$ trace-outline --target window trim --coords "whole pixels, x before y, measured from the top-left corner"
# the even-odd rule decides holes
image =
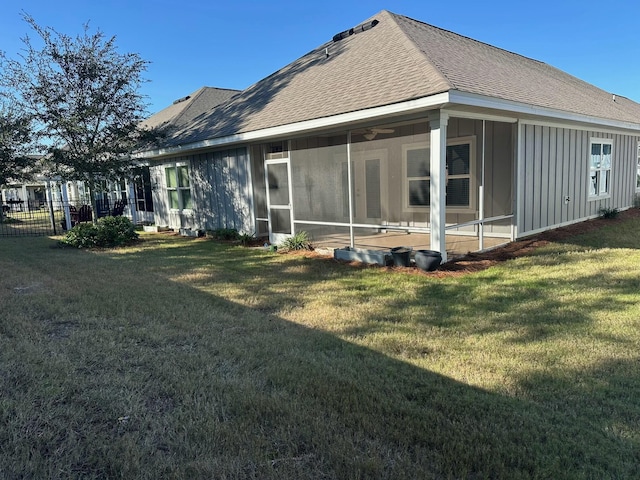
[[[460,145],[469,144],[469,174],[449,175],[447,167],[446,180],[452,179],[469,178],[469,206],[446,206],[446,213],[475,213],[477,209],[476,204],[477,200],[474,194],[476,190],[476,135],[470,135],[470,136],[447,138],[446,147]],[[411,150],[422,149],[430,149],[430,141],[419,142],[403,144],[402,149],[402,155],[403,209],[407,212],[425,213],[430,211],[430,206],[415,206],[409,204],[409,181],[418,179],[425,180],[430,180],[430,177],[408,177],[407,152]]]
[[[609,138],[590,137],[589,141],[588,156],[587,160],[588,164],[587,192],[589,201],[594,201],[611,198],[612,179],[612,174],[614,159],[613,139]],[[610,145],[611,149],[611,161],[608,169],[600,167],[596,168],[592,168],[592,149],[594,144]],[[598,191],[594,194],[591,193],[592,171],[595,171],[600,174],[598,180],[598,188],[595,190],[600,190],[600,184],[601,172],[608,171],[608,184],[607,191],[602,193]]]
[[[191,170],[190,164],[187,162],[180,162],[167,165],[165,165],[163,170],[165,187],[167,194],[167,201],[169,210],[174,212],[187,211],[192,211],[193,209],[192,185]],[[187,167],[187,177],[189,181],[189,185],[185,187],[186,186],[179,186],[180,178],[178,171],[179,167]],[[176,187],[169,187],[167,180],[167,171],[170,169],[174,169],[176,174],[176,180],[177,184]],[[189,190],[191,198],[191,208],[183,206],[183,197],[181,193],[184,190]],[[170,192],[177,191],[178,193],[178,209],[171,206]]]

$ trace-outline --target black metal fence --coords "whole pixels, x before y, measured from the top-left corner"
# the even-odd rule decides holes
[[[2,205],[2,213],[0,217],[0,236],[46,236],[61,234],[61,222],[64,215],[64,211],[60,202],[56,205],[52,202],[36,206],[16,201]]]
[[[64,203],[50,201],[35,205],[14,201],[2,205],[2,213],[0,217],[0,237],[18,236],[48,236],[65,234],[67,226]],[[135,202],[118,201],[111,204],[106,201],[99,201],[97,213],[93,211],[94,206],[69,204],[70,221],[72,225],[79,222],[93,221],[94,216],[98,218],[111,215],[125,215],[131,218],[131,212],[138,208]],[[136,218],[138,224],[144,220],[144,212],[136,211]]]

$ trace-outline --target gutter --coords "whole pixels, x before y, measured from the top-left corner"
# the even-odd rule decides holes
[[[633,132],[640,135],[640,123],[635,123],[606,119],[542,107],[454,90],[450,90],[438,94],[398,103],[288,124],[174,146],[144,151],[133,155],[137,159],[147,159],[166,156],[173,156],[203,149],[228,146],[295,134],[334,127],[344,127],[357,122],[379,119],[398,114],[409,114],[427,110],[439,109],[444,107],[463,106],[482,108],[505,112],[507,116],[512,117],[516,114],[534,117],[593,125],[600,128],[605,127]],[[452,117],[456,114],[451,111]]]

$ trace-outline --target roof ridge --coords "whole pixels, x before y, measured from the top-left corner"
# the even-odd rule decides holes
[[[409,17],[404,15],[392,13],[393,17],[400,17],[413,22],[421,24],[439,31],[477,43],[491,48],[492,49],[499,50],[511,55],[517,56],[525,59],[531,61],[541,64],[550,65],[545,62],[504,48],[464,35],[445,28],[439,27],[420,20]]]
[[[425,24],[426,25],[431,26],[431,25],[418,21],[406,16],[397,14],[383,9],[381,13],[387,13],[392,20],[394,24],[402,33],[402,39],[409,44],[414,57],[420,61],[429,65],[436,71],[444,82],[444,83],[448,84],[451,89],[456,89],[456,85],[447,77],[439,66],[432,61],[413,39],[399,23],[397,18],[403,18],[407,20]]]
[[[203,86],[191,94],[187,99],[188,103],[173,119],[174,123],[177,123],[178,120],[183,117],[188,110],[193,106],[196,99],[204,93],[205,89],[210,87]]]

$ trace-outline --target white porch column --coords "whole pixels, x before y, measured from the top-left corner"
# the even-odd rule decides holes
[[[128,191],[127,194],[128,198],[127,203],[130,211],[132,223],[137,226],[138,222],[137,201],[135,195],[134,183],[130,178],[125,182],[127,182]]]
[[[429,116],[430,128],[430,249],[441,252],[443,263],[447,260],[445,235],[446,219],[446,147],[448,116],[446,113],[437,112]]]
[[[72,228],[70,214],[69,204],[69,200],[67,188],[67,181],[61,181],[61,189],[63,205],[65,219],[66,225],[66,230],[68,231]]]

